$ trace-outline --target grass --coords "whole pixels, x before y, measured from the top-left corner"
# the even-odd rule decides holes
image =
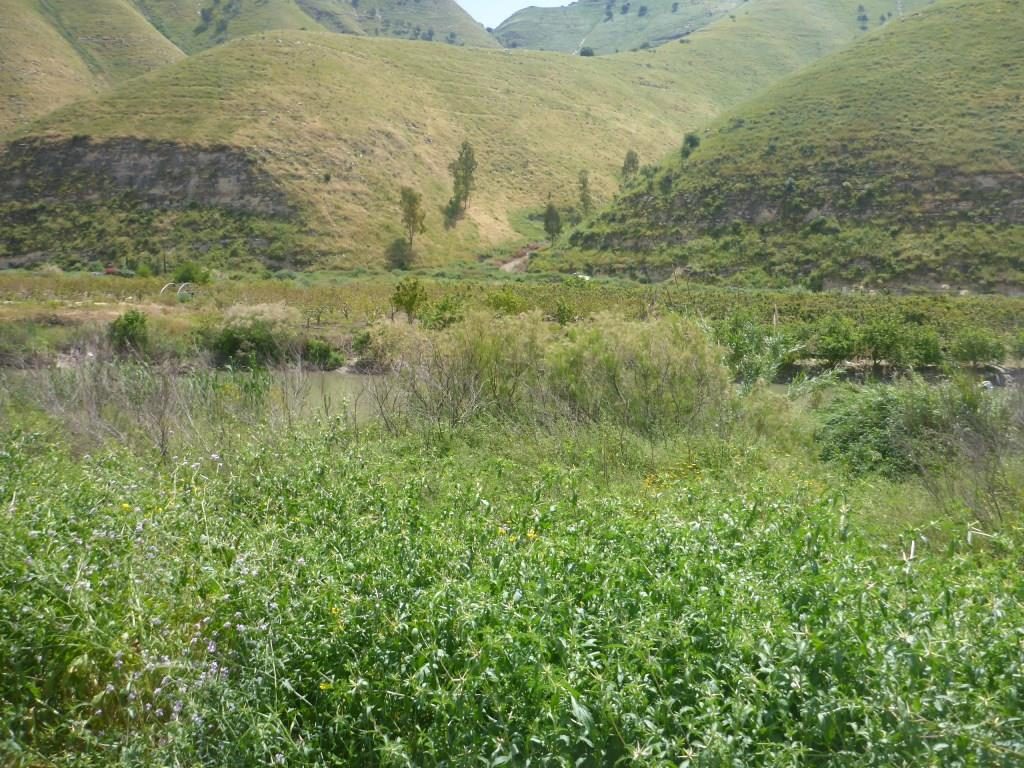
[[[127,80],[228,40],[275,30],[315,30],[375,36],[428,39],[477,47],[498,47],[498,43],[452,0],[419,0],[412,5],[394,0],[365,0],[356,7],[347,0],[265,0],[261,2],[206,0],[99,0],[87,4],[70,0],[3,0],[0,27],[0,136],[6,135],[61,106],[93,96]]]
[[[0,27],[0,134],[4,135],[65,104],[94,95],[106,87],[183,58],[182,53],[152,28],[130,3],[123,0],[106,0],[86,5],[65,0],[34,2],[27,0],[5,0]]]
[[[610,425],[533,433],[524,425],[470,424],[441,441],[414,431],[386,437],[372,427],[353,430],[337,420],[284,422],[267,408],[276,396],[256,374],[197,374],[187,381],[192,427],[177,432],[174,453],[161,461],[139,440],[77,444],[64,423],[42,415],[16,386],[4,386],[0,452],[0,651],[0,749],[11,766],[188,765],[613,765],[1016,765],[1024,755],[1020,725],[1022,620],[1019,519],[965,536],[960,522],[929,511],[943,537],[907,531],[898,505],[918,496],[909,484],[870,491],[823,467],[807,451],[806,424],[778,399],[742,406],[759,412],[728,432],[689,429],[662,443],[622,436]],[[889,527],[881,539],[863,513],[869,502],[884,508]],[[131,366],[103,373],[138,380]]]
[[[945,2],[871,34],[854,46],[808,68],[724,116],[704,133],[702,145],[687,160],[677,156],[641,181],[610,210],[572,240],[579,248],[609,251],[606,255],[584,253],[568,256],[576,262],[630,262],[640,250],[652,261],[708,279],[776,280],[792,284],[909,284],[1000,287],[1020,285],[1024,275],[1019,260],[1022,221],[1013,201],[1020,195],[1024,146],[1021,99],[1014,95],[1024,87],[1024,73],[1015,57],[1022,19],[1020,2],[1003,0],[991,3]]]
[[[300,32],[283,32],[237,40],[130,83],[97,100],[61,111],[23,133],[93,136],[97,139],[128,135],[193,144],[229,144],[250,151],[285,186],[301,210],[304,224],[317,238],[308,251],[329,254],[318,266],[351,267],[382,265],[386,246],[400,234],[397,191],[405,183],[423,192],[429,214],[420,256],[422,264],[437,265],[473,258],[500,245],[523,241],[515,228],[523,210],[542,210],[549,196],[560,204],[572,204],[579,170],[588,169],[597,201],[608,201],[618,187],[618,172],[627,149],[636,149],[645,161],[662,157],[686,129],[695,128],[779,78],[858,36],[854,2],[809,11],[786,0],[766,0],[712,25],[686,45],[675,44],[640,53],[584,59],[526,51],[505,52]],[[456,230],[445,230],[439,210],[451,194],[447,166],[465,138],[473,142],[479,162],[478,183],[466,220]]]

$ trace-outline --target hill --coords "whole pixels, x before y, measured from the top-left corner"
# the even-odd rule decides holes
[[[75,0],[0,0],[0,135],[5,133],[60,106],[95,94],[105,88],[183,58],[184,54],[157,31],[129,0],[90,0],[89,4]]]
[[[275,266],[320,265],[345,267],[383,265],[386,246],[400,235],[397,187],[410,183],[425,194],[428,232],[417,241],[424,263],[440,264],[481,254],[493,246],[537,238],[539,227],[526,219],[551,199],[571,205],[579,172],[588,169],[597,200],[610,199],[627,149],[634,149],[646,160],[662,157],[684,135],[777,79],[857,37],[856,2],[833,3],[809,13],[793,0],[757,0],[736,17],[713,24],[686,43],[618,56],[584,58],[537,52],[485,50],[307,32],[281,32],[236,40],[124,85],[101,98],[65,109],[27,130],[0,155],[0,265],[57,260],[63,264],[150,260],[170,249],[214,264],[259,261]],[[439,210],[451,195],[447,167],[466,138],[475,146],[481,168],[467,219],[454,230],[444,228]]]
[[[358,0],[201,0],[59,0],[0,0],[0,135],[4,135],[58,107],[101,93],[110,87],[213,46],[243,36],[275,30],[315,30],[350,34],[432,40],[458,45],[496,48],[499,44],[453,0]]]
[[[494,30],[495,37],[506,47],[558,51],[572,53],[588,48],[597,54],[607,54],[657,45],[683,37],[740,7],[747,0],[709,0],[705,2],[662,0],[648,0],[644,3],[603,0],[580,0],[564,7],[528,7],[514,14]]]
[[[442,41],[454,44],[481,47],[497,47],[498,43],[453,0],[331,0],[202,0],[198,12],[196,0],[133,0],[151,21],[183,50],[192,53],[244,36],[272,30],[319,30],[339,33]]]
[[[562,268],[637,270],[663,276],[672,272],[702,279],[779,284],[953,286],[998,289],[1024,286],[1024,61],[1020,56],[1020,40],[1024,38],[1024,4],[1019,0],[950,0],[885,29],[796,75],[713,124],[689,159],[679,154],[638,180],[611,208],[571,236],[572,249],[560,261]]]

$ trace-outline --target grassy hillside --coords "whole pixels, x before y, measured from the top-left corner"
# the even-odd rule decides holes
[[[724,118],[705,132],[703,144],[686,160],[680,154],[632,187],[612,208],[572,237],[573,245],[601,253],[574,252],[567,257],[572,266],[630,267],[642,262],[668,272],[675,267],[692,276],[778,282],[951,284],[994,288],[1024,283],[1024,128],[1024,72],[1019,43],[1024,33],[1024,5],[1019,0],[963,1],[947,2],[895,24],[783,83]]]
[[[365,0],[355,3],[345,0],[125,0],[0,0],[0,136],[5,134],[61,106],[95,94],[131,78],[184,58],[185,53],[194,53],[238,37],[274,30],[315,30],[341,33],[442,41],[456,45],[498,48],[498,43],[453,0]]]
[[[686,35],[735,10],[743,4],[744,0],[709,0],[705,2],[661,0],[648,0],[644,2],[612,2],[608,0],[582,0],[569,5],[554,8],[528,7],[515,13],[495,30],[495,35],[505,46],[576,53],[586,46],[599,55],[660,44]]]
[[[243,36],[271,30],[323,30],[342,33],[405,38],[431,39],[478,47],[497,47],[496,41],[453,0],[364,0],[354,3],[349,0],[200,0],[133,0],[136,4],[164,33],[184,50],[194,52]]]
[[[855,0],[808,13],[790,0],[758,0],[736,18],[716,23],[686,43],[638,53],[588,59],[525,51],[492,51],[311,33],[283,33],[236,41],[127,85],[99,100],[67,109],[31,129],[33,134],[92,137],[97,145],[125,135],[192,148],[228,145],[249,153],[291,198],[299,226],[282,244],[279,227],[269,234],[251,220],[226,222],[219,213],[200,223],[201,212],[190,211],[186,229],[122,200],[115,185],[100,195],[97,167],[89,166],[81,183],[68,182],[64,150],[9,153],[0,166],[7,169],[8,187],[0,190],[5,237],[0,244],[0,258],[15,264],[52,258],[84,261],[134,259],[187,241],[189,251],[210,262],[250,254],[265,260],[267,240],[276,240],[276,263],[319,261],[336,266],[381,265],[386,245],[399,236],[398,187],[409,183],[425,193],[428,231],[419,241],[423,262],[436,264],[478,255],[492,246],[537,235],[522,223],[526,212],[542,209],[548,198],[572,205],[578,171],[588,169],[597,200],[608,200],[618,187],[618,172],[627,149],[636,149],[645,161],[663,156],[684,134],[773,81],[858,36]],[[447,167],[464,139],[472,141],[479,159],[478,184],[466,220],[456,230],[445,230],[440,212],[450,193]],[[137,191],[153,147],[144,146],[134,167],[125,144],[104,150],[126,186]],[[208,203],[208,198],[163,195],[165,206]],[[265,215],[229,200],[231,215]],[[21,177],[28,182],[12,192],[11,180]]]
[[[182,52],[155,30],[128,0],[95,0],[85,4],[75,0],[0,0],[0,135],[5,133],[55,108],[95,93],[100,89],[181,59]]]

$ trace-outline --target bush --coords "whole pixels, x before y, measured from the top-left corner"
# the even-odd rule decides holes
[[[321,370],[335,370],[345,365],[345,358],[332,346],[324,340],[313,338],[305,341],[303,352],[303,360]]]
[[[718,332],[717,339],[727,351],[726,361],[738,380],[747,385],[760,381],[770,382],[775,378],[782,366],[794,363],[801,348],[798,343],[779,330],[762,324],[750,316],[740,313],[728,321]]]
[[[111,322],[108,331],[108,336],[112,345],[116,351],[124,353],[144,353],[149,345],[148,322],[144,314],[136,310],[130,310]]]
[[[824,459],[841,464],[856,474],[877,473],[895,478],[945,469],[964,462],[969,452],[975,460],[984,452],[1001,450],[1005,439],[1020,427],[1009,409],[1011,402],[1001,393],[987,392],[968,379],[940,385],[929,385],[921,381],[904,382],[896,385],[876,385],[848,388],[826,408],[824,421],[816,436]]]
[[[506,286],[501,290],[488,296],[486,301],[486,305],[497,312],[504,315],[516,315],[524,313],[528,310],[530,305],[526,298],[509,287]]]
[[[731,377],[721,361],[721,353],[696,326],[676,318],[642,322],[603,316],[565,328],[544,321],[538,312],[507,317],[474,314],[441,334],[401,324],[382,326],[374,331],[372,357],[392,372],[379,383],[378,405],[387,407],[383,417],[393,425],[403,416],[434,430],[450,430],[481,417],[511,425],[609,424],[645,437],[656,437],[701,426],[719,414],[732,397]]]
[[[943,355],[940,336],[934,329],[918,326],[908,326],[905,330],[903,338],[903,359],[907,365],[917,368],[942,365],[943,361]]]
[[[425,304],[427,299],[425,290],[420,282],[414,278],[407,278],[398,283],[392,295],[392,305],[398,310],[404,312],[408,321],[412,322],[416,316],[420,307]]]
[[[629,322],[609,316],[601,316],[589,322],[575,326],[549,352],[549,377],[552,390],[577,418],[591,422],[607,421],[648,437],[660,436],[694,427],[706,418],[715,416],[732,395],[731,377],[722,362],[721,350],[712,344],[705,333],[694,325],[675,317],[645,322]]]
[[[900,322],[890,317],[881,316],[874,319],[867,324],[860,335],[860,352],[876,366],[882,363],[887,363],[895,367],[901,367],[904,363],[904,352],[905,330]]]
[[[386,251],[386,259],[389,266],[392,270],[399,270],[403,271],[407,270],[412,266],[414,259],[414,252],[406,239],[398,238],[391,243]]]
[[[225,326],[213,334],[208,343],[218,365],[248,368],[259,368],[280,362],[284,356],[284,349],[275,332],[273,324],[266,320],[256,319],[245,323],[231,324]]]
[[[837,365],[853,359],[856,355],[859,340],[856,328],[848,318],[840,316],[832,316],[819,323],[813,336],[811,344],[811,351],[814,356],[825,361],[831,365]]]
[[[173,273],[173,281],[177,283],[190,283],[202,285],[209,282],[211,276],[209,271],[196,263],[189,261],[181,264],[176,267]]]
[[[958,333],[953,342],[951,350],[952,358],[959,363],[975,367],[986,365],[997,365],[1003,362],[1006,352],[1003,342],[991,332],[980,328],[966,328]]]

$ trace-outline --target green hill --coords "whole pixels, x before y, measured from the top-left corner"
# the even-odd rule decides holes
[[[110,87],[220,43],[243,36],[276,30],[306,30],[439,41],[457,45],[497,48],[499,43],[452,0],[218,0],[0,0],[0,136],[5,134],[61,106],[100,93]]]
[[[497,47],[498,43],[453,0],[313,0],[199,0],[133,0],[163,33],[190,54],[239,37],[272,30],[320,30],[341,33],[441,41],[478,47]]]
[[[657,45],[683,37],[740,7],[747,0],[718,0],[674,2],[670,0],[646,0],[642,2],[613,2],[609,0],[581,0],[562,7],[529,7],[517,12],[495,29],[494,34],[505,47],[557,51],[574,53],[588,47],[599,55]]]
[[[101,89],[181,59],[184,54],[156,30],[129,0],[90,0],[89,4],[77,0],[0,0],[0,135],[62,105],[95,94]]]
[[[952,0],[898,22],[789,79],[713,124],[688,160],[680,154],[641,178],[608,210],[571,236],[572,249],[558,262],[564,268],[635,270],[663,276],[672,272],[702,279],[779,284],[956,286],[995,289],[1024,285],[1024,68],[1020,42],[1024,37],[1024,4],[1019,0]]]
[[[30,128],[0,156],[0,266],[56,259],[63,264],[149,260],[170,250],[215,264],[260,261],[276,266],[316,264],[345,267],[383,264],[386,246],[399,236],[398,187],[413,184],[426,196],[428,232],[417,241],[424,263],[439,264],[474,256],[496,245],[520,243],[539,234],[526,215],[543,209],[548,198],[570,205],[580,170],[589,170],[597,201],[611,199],[626,150],[636,149],[644,160],[662,157],[682,136],[781,77],[859,36],[855,2],[840,2],[809,13],[793,0],[751,1],[735,21],[724,19],[696,35],[691,42],[617,56],[586,58],[539,52],[488,50],[317,33],[281,32],[238,39],[121,86],[105,96],[63,110]],[[444,228],[440,212],[450,193],[447,167],[466,138],[475,146],[479,161],[478,184],[466,219],[455,230]]]

